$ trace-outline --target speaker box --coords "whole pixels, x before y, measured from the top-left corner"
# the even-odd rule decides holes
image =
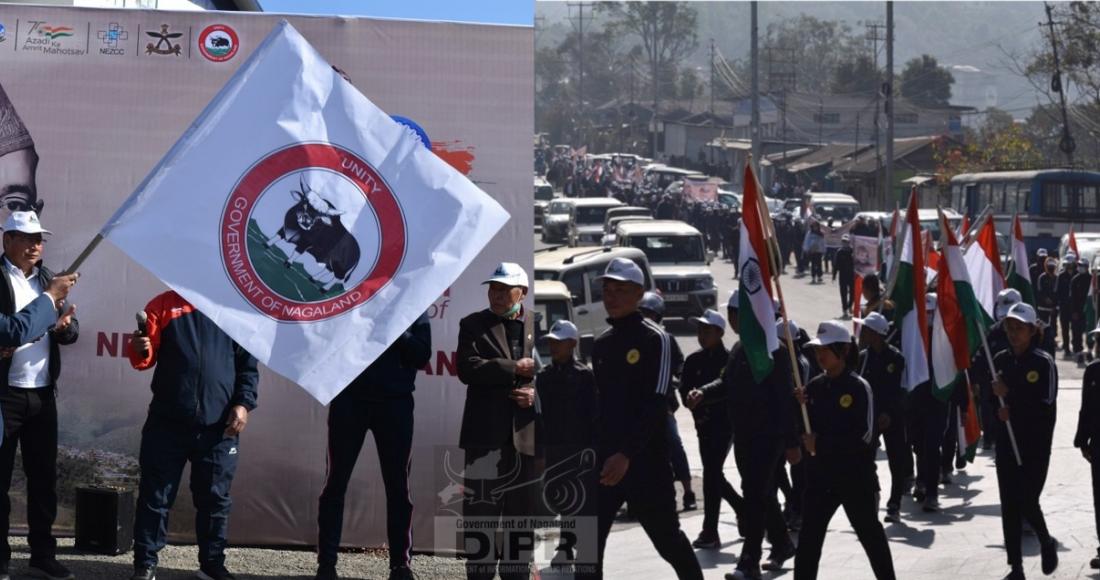
[[[133,539],[133,527],[135,504],[133,491],[115,488],[78,486],[76,490],[75,523],[75,544],[77,549],[88,552],[110,555],[116,555],[131,551]]]

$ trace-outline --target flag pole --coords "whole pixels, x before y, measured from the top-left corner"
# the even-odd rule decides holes
[[[768,246],[768,262],[771,267],[782,319],[784,320],[784,334],[791,365],[791,369],[796,389],[804,389],[790,327],[790,320],[787,315],[786,306],[781,287],[779,272],[779,249],[773,223],[766,209],[761,192],[762,188],[754,170],[752,170],[752,157],[750,153],[749,158],[749,168],[753,178],[757,193],[757,202],[755,210],[759,217],[766,235],[766,242]],[[806,404],[802,401],[800,408],[803,425],[807,434],[812,432]],[[809,450],[812,457],[816,454],[816,450]]]
[[[979,333],[982,342],[982,346],[990,372],[990,376],[996,381],[999,376],[995,368],[987,339],[985,333]],[[1019,450],[1015,434],[1010,420],[1005,422],[1015,458],[1018,466],[1022,466],[1022,459]],[[1007,407],[1003,397],[998,396],[998,400],[1001,408]]]
[[[75,273],[77,270],[96,248],[103,239],[102,233],[98,233],[91,241],[64,273],[67,274]]]

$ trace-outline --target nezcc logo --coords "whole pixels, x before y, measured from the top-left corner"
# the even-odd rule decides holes
[[[443,465],[449,484],[437,494],[441,502],[441,509],[457,514],[464,498],[473,504],[499,502],[506,492],[534,486],[540,487],[542,501],[548,509],[563,516],[576,515],[585,504],[587,493],[581,477],[596,468],[596,452],[591,449],[584,449],[546,468],[541,475],[522,481],[521,464],[518,454],[510,461],[511,467],[501,474],[502,450],[495,450],[467,465],[461,472],[452,467],[450,451],[444,452]]]
[[[333,318],[364,304],[393,279],[402,264],[406,249],[406,227],[399,201],[381,176],[371,165],[348,150],[328,143],[296,144],[269,154],[250,167],[236,184],[224,208],[221,226],[221,247],[224,266],[232,284],[253,307],[273,319],[290,322],[311,322]]]

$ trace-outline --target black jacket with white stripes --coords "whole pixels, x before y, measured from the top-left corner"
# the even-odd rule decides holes
[[[647,320],[638,312],[619,319],[608,319],[611,327],[595,340],[593,354],[593,366],[599,398],[600,421],[598,434],[599,450],[602,459],[621,452],[633,460],[640,455],[653,459],[666,461],[666,416],[668,412],[667,396],[671,387],[671,337],[657,324]]]
[[[798,409],[793,394],[793,379],[789,354],[783,346],[771,354],[774,362],[772,372],[760,383],[755,383],[744,351],[739,342],[730,352],[726,365],[719,378],[699,388],[704,396],[704,401],[722,397],[726,399],[729,416],[733,426],[734,440],[742,443],[756,439],[781,440],[789,448],[798,447],[797,427]],[[800,371],[804,379],[809,365],[804,358],[799,357]]]
[[[1049,450],[1055,424],[1058,375],[1056,364],[1052,356],[1036,346],[1035,340],[1032,346],[1020,356],[1016,356],[1011,349],[1002,350],[994,358],[994,366],[1008,389],[1005,400],[1018,444],[1022,447],[1036,446],[1041,449]],[[997,448],[1011,449],[1008,434],[1003,422],[995,421]]]
[[[808,413],[812,430],[816,436],[816,456],[810,458],[809,466],[841,478],[874,472],[874,433],[875,422],[872,391],[868,383],[855,372],[847,370],[835,379],[823,373],[812,379],[806,388]]]

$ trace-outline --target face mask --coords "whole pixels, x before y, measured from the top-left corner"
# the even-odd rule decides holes
[[[522,306],[522,303],[517,303],[506,312],[502,317],[510,319],[515,317],[519,312]]]

